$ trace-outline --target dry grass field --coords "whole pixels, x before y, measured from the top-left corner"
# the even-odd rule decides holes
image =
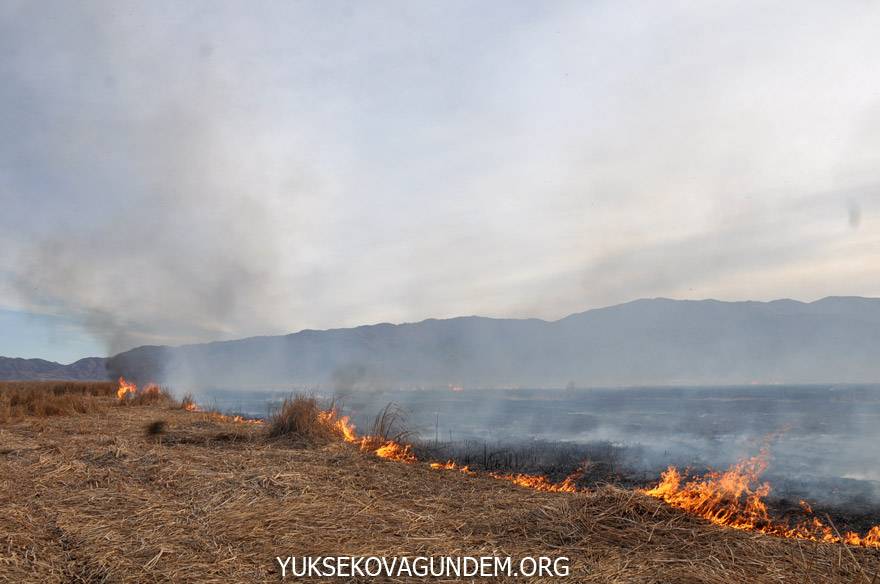
[[[0,582],[212,582],[280,582],[275,556],[331,555],[434,556],[452,555],[569,556],[572,582],[668,584],[727,583],[880,583],[880,551],[779,538],[712,525],[639,493],[611,487],[576,493],[541,492],[489,477],[431,468],[427,463],[384,460],[330,434],[307,440],[277,429],[271,438],[266,427],[210,413],[189,411],[164,398],[138,407],[121,407],[114,391],[60,391],[59,399],[75,395],[92,403],[87,407],[49,408],[20,406],[22,386],[0,385],[7,414],[0,429]],[[289,428],[302,428],[301,418]]]
[[[48,381],[16,381],[11,382],[0,382],[0,423],[27,416],[42,417],[104,411],[107,401],[93,398],[108,398],[116,395],[118,385],[114,382]]]

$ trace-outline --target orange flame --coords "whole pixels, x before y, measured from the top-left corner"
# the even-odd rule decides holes
[[[117,397],[120,402],[123,402],[130,397],[133,397],[139,393],[143,395],[159,395],[161,391],[161,387],[154,383],[149,383],[139,390],[136,384],[127,380],[123,377],[120,377],[117,392]],[[208,415],[212,418],[221,421],[259,425],[265,422],[260,419],[256,419],[246,418],[240,415],[229,416],[216,412],[209,412]],[[186,411],[195,412],[204,412],[195,402],[189,402],[183,406]]]
[[[252,418],[246,418],[240,415],[235,415],[233,416],[222,416],[227,421],[231,421],[235,423],[250,424],[259,425],[264,424],[264,420],[260,419]]]
[[[458,466],[453,460],[449,460],[445,463],[435,462],[430,462],[430,468],[437,470],[457,470],[462,473],[469,475],[475,475],[476,473],[470,469],[468,465],[462,466]]]
[[[137,392],[137,387],[134,383],[127,381],[124,377],[120,376],[118,383],[117,398],[121,401],[125,400],[127,396],[131,395],[134,396]]]
[[[412,451],[411,446],[407,444],[403,444],[377,436],[368,436],[358,437],[355,426],[348,416],[340,416],[335,408],[318,413],[321,422],[327,425],[347,443],[357,444],[362,451],[370,452],[381,458],[402,462],[411,463],[417,462],[417,458]]]
[[[587,464],[585,463],[559,483],[553,483],[543,475],[515,474],[508,474],[490,473],[491,477],[501,480],[506,480],[523,487],[546,492],[567,492],[572,493],[580,491],[575,484],[585,475]]]
[[[350,421],[349,416],[338,416],[338,412],[334,409],[324,411],[318,414],[320,422],[329,426],[337,433],[341,435],[345,442],[352,443],[359,442],[355,431],[355,427]]]
[[[445,463],[435,462],[430,463],[430,468],[437,470],[454,470],[458,468],[455,462],[450,460]]]
[[[677,468],[671,466],[662,475],[658,486],[642,491],[648,495],[662,500],[674,507],[708,520],[713,523],[737,529],[755,531],[776,536],[832,543],[845,543],[858,546],[880,548],[880,526],[873,527],[865,536],[849,531],[841,534],[815,516],[809,504],[802,500],[801,507],[807,517],[794,523],[776,520],[770,516],[764,501],[771,489],[768,482],[759,483],[758,479],[767,467],[769,451],[765,446],[757,456],[741,460],[723,472],[711,472],[687,481]]]
[[[413,453],[409,444],[404,445],[394,441],[389,440],[377,448],[372,451],[378,457],[400,462],[411,463],[417,462],[417,458]],[[368,445],[369,441],[369,437],[362,442],[362,448],[366,447],[367,451],[373,447]]]
[[[404,444],[378,436],[358,436],[354,425],[347,416],[340,416],[335,408],[319,413],[319,419],[330,427],[348,443],[357,444],[361,451],[369,452],[380,458],[407,463],[415,463],[419,461],[409,444]],[[502,480],[507,480],[524,487],[551,492],[578,492],[575,482],[584,475],[586,466],[583,466],[557,484],[550,482],[546,477],[539,475],[515,474],[509,475],[490,473],[491,477]],[[456,470],[468,475],[477,475],[467,466],[458,466],[454,461],[450,460],[444,463],[438,462],[429,462],[430,468],[437,470]]]
[[[188,411],[201,413],[210,420],[221,422],[245,424],[257,425],[261,425],[265,423],[264,420],[255,418],[247,418],[240,415],[228,415],[215,411],[205,411],[195,406],[195,409],[185,408]]]
[[[139,393],[149,395],[160,395],[161,389],[156,383],[148,383],[146,386],[139,390],[136,384],[127,380],[121,376],[118,382],[117,397],[120,402],[125,401],[128,397],[133,397]]]

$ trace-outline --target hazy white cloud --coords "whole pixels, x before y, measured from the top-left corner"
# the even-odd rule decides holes
[[[0,243],[0,306],[72,316],[115,350],[146,342],[179,342],[461,314],[557,317],[576,310],[647,296],[807,299],[832,294],[880,295],[880,76],[876,75],[880,6],[856,2],[682,2],[500,3],[187,3],[4,3],[0,13],[0,121],[7,130],[0,142]]]

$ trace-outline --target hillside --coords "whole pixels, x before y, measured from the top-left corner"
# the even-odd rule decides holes
[[[4,357],[0,356],[0,380],[99,380],[108,378],[105,358],[94,357],[84,358],[67,365],[41,359],[29,359]]]
[[[178,386],[201,385],[242,386],[266,384],[297,384],[341,389],[397,386],[546,387],[618,385],[873,382],[880,380],[880,298],[832,297],[809,303],[787,300],[760,302],[682,301],[655,298],[584,312],[555,321],[465,317],[397,325],[385,324],[322,331],[306,330],[296,334],[176,347],[141,347],[113,357],[108,364],[110,371],[139,379],[167,381]]]
[[[276,557],[333,555],[438,556],[567,556],[571,582],[651,584],[796,583],[869,583],[880,567],[877,550],[779,538],[717,526],[685,514],[640,493],[609,486],[575,493],[538,491],[486,476],[434,469],[425,463],[383,460],[339,440],[318,445],[267,439],[264,428],[208,413],[195,413],[167,406],[120,407],[111,396],[97,413],[46,418],[24,418],[0,425],[0,506],[5,514],[0,526],[0,580],[14,582],[280,582]],[[504,578],[485,581],[551,582],[557,578]],[[144,429],[159,419],[166,425],[152,436]],[[392,581],[422,581],[414,577]]]

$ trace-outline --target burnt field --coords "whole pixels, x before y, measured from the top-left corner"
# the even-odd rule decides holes
[[[589,460],[581,484],[594,485],[609,483],[629,488],[655,485],[662,472],[672,465],[695,474],[728,467],[767,448],[767,464],[759,479],[771,486],[767,499],[780,514],[797,509],[801,500],[811,501],[817,513],[828,514],[842,524],[857,529],[880,523],[880,472],[873,447],[880,435],[880,389],[876,386],[768,386],[538,390],[441,390],[348,392],[337,396],[357,427],[368,427],[376,413],[388,403],[398,404],[413,445],[422,459],[449,460],[481,470],[543,474],[558,480]],[[241,392],[217,389],[203,393],[204,399],[222,409],[264,417],[286,393],[282,391]]]
[[[283,401],[266,420],[224,414],[186,398],[176,399],[159,387],[122,382],[116,387],[48,383],[25,388],[0,383],[0,398],[15,409],[0,424],[0,502],[6,520],[0,523],[0,582],[279,582],[274,556],[339,554],[397,556],[481,554],[568,556],[573,581],[634,584],[766,582],[875,583],[880,565],[880,527],[869,530],[810,512],[810,523],[766,513],[760,506],[761,489],[733,493],[725,485],[763,470],[763,454],[737,466],[719,481],[700,483],[717,488],[710,499],[691,488],[664,481],[657,489],[639,488],[629,472],[639,448],[611,442],[533,441],[500,445],[478,440],[444,441],[406,433],[398,408],[384,407],[357,431],[340,406],[302,395]],[[29,407],[47,399],[78,404],[82,397],[90,407]],[[502,576],[492,581],[554,581],[547,577],[521,578]],[[417,578],[381,578],[375,581],[413,581]],[[449,454],[461,460],[442,461]]]

